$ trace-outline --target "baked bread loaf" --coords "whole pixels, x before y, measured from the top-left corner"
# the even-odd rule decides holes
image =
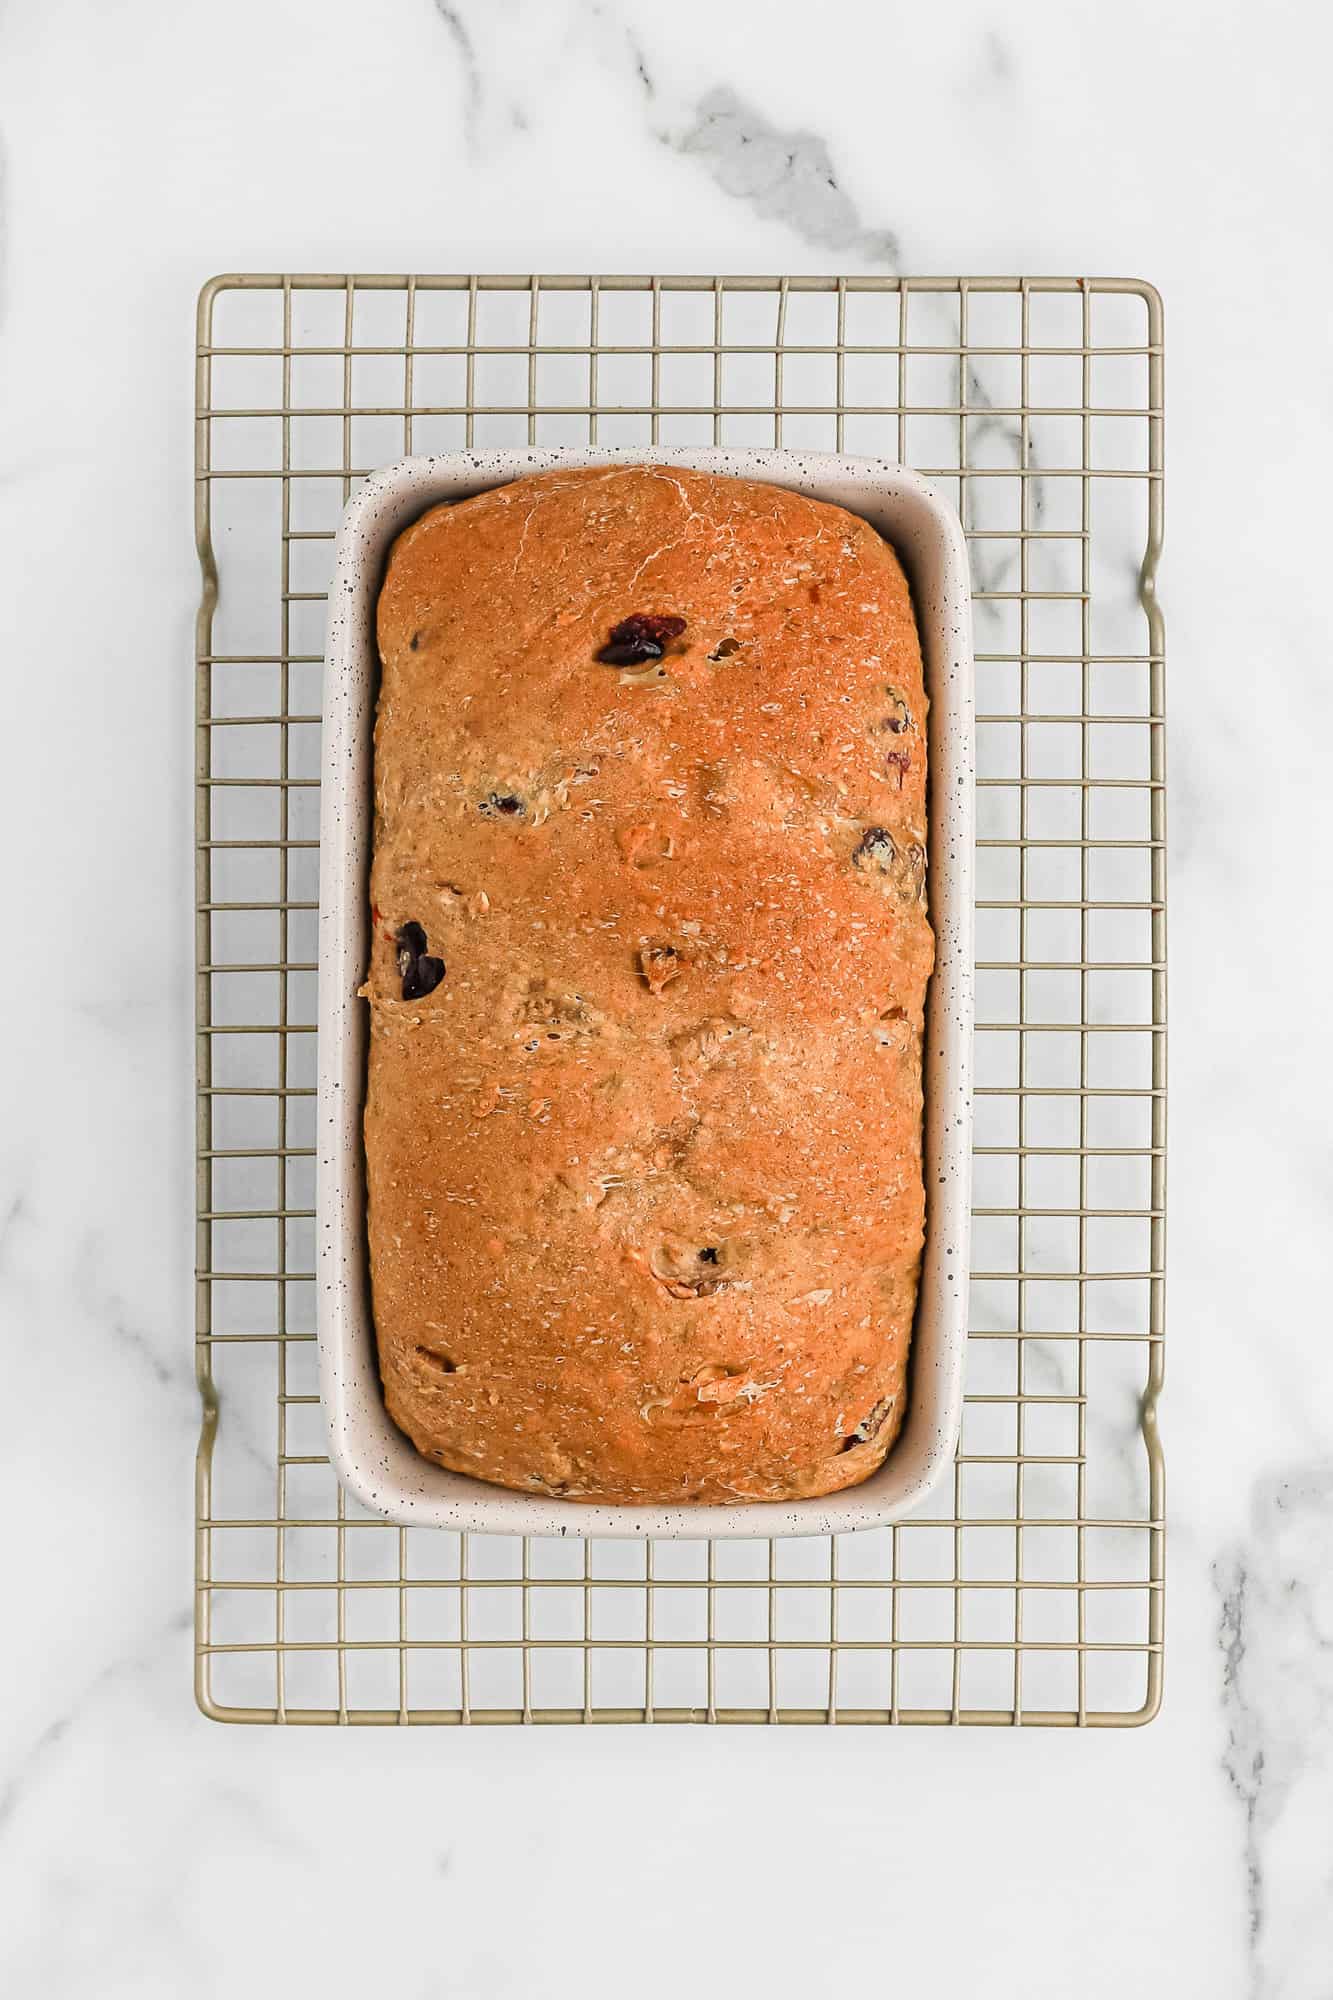
[[[782,488],[670,467],[620,466],[546,472],[427,513],[394,544],[377,610],[383,673],[376,727],[369,1072],[365,1132],[374,1315],[388,1411],[421,1452],[444,1466],[513,1488],[620,1503],[724,1502],[820,1495],[856,1484],[879,1466],[900,1427],[923,1232],[921,1045],[933,942],[925,911],[925,694],[910,593],[894,551],[860,518]]]

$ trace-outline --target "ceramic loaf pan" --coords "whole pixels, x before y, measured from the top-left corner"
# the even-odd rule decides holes
[[[880,460],[758,449],[560,448],[463,452],[407,459],[371,477],[351,499],[341,523],[329,600],[321,812],[317,1233],[318,1329],[322,1391],[333,1465],[345,1486],[370,1509],[402,1524],[512,1533],[614,1536],[764,1536],[837,1532],[889,1523],[920,1505],[951,1459],[959,1426],[967,1319],[970,1211],[974,761],[973,672],[967,553],[958,517],[917,475]],[[378,675],[374,610],[388,550],[398,533],[429,507],[550,468],[618,462],[680,465],[792,487],[860,514],[893,543],[909,576],[922,640],[929,702],[929,906],[938,958],[927,1000],[925,1067],[926,1242],[908,1378],[908,1411],[901,1435],[881,1467],[862,1484],[831,1496],[755,1504],[625,1507],[511,1492],[435,1466],[418,1454],[387,1416],[379,1378],[368,1282],[362,1123],[369,1009],[357,996],[367,963],[368,883],[372,829],[372,738]]]

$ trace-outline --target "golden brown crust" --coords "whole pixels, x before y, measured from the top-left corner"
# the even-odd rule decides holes
[[[383,676],[376,728],[371,1047],[365,1124],[374,1309],[388,1409],[419,1449],[439,1463],[506,1486],[631,1504],[815,1496],[858,1483],[879,1465],[899,1428],[922,1237],[921,1032],[933,943],[924,908],[925,702],[919,645],[906,582],[893,550],[859,518],[781,488],[657,466],[542,473],[424,515],[394,545],[377,613]],[[663,659],[623,668],[596,660],[612,626],[633,613],[676,613],[688,622]],[[447,970],[433,992],[405,1001],[395,934],[412,921]]]

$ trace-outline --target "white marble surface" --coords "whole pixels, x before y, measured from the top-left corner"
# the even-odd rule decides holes
[[[233,1],[224,7],[18,0],[0,15],[0,515],[8,564],[4,769],[6,1108],[0,1135],[0,1305],[5,1331],[0,1983],[16,2000],[391,1990],[409,2000],[824,1991],[892,1962],[917,1991],[1326,2000],[1333,1990],[1333,1370],[1327,1327],[1330,847],[1323,820],[1331,714],[1322,471],[1330,449],[1328,27],[1307,6],[960,4],[949,9],[642,0]],[[188,1488],[197,1416],[190,1357],[189,659],[197,579],[189,531],[192,295],[214,269],[865,269],[1128,272],[1156,280],[1168,304],[1173,1086],[1167,1442],[1173,1527],[1166,1712],[1139,1733],[222,1731],[190,1704]]]

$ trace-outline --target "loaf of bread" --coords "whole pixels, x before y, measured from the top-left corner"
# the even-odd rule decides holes
[[[512,1488],[619,1503],[725,1502],[821,1495],[859,1483],[881,1463],[900,1427],[923,1234],[921,1047],[933,942],[925,910],[926,708],[920,650],[906,579],[892,548],[860,518],[782,488],[665,466],[546,471],[427,513],[396,540],[379,601],[369,1068],[365,1128],[373,1305],[388,1411],[422,1453],[443,1466]]]

